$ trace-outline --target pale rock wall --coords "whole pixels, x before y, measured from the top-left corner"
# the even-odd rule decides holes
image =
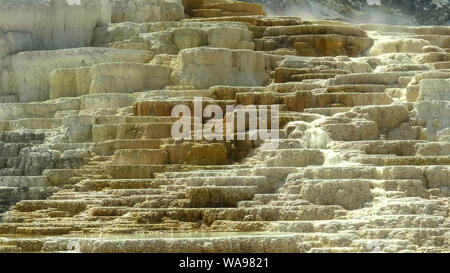
[[[178,57],[179,70],[175,72],[174,76],[179,78],[180,84],[200,88],[208,88],[216,85],[247,86],[261,86],[268,83],[270,76],[271,61],[269,56],[259,52],[255,52],[248,50],[233,50],[214,48],[196,48],[194,49],[186,49],[181,51]]]
[[[437,141],[440,134],[446,131],[450,128],[450,101],[420,101],[415,104],[414,111],[418,120],[426,124],[427,134],[425,135],[427,140],[433,141]]]
[[[185,18],[184,8],[180,0],[110,0],[112,7],[112,23],[123,22],[141,22],[164,21],[177,21]]]
[[[63,68],[57,69],[53,71],[49,74],[50,94],[50,99],[56,99],[62,97],[76,97],[84,95],[89,94],[91,80],[92,80],[90,72],[91,67],[79,67],[75,68]]]
[[[86,67],[57,69],[51,72],[49,76],[50,82],[50,99],[56,99],[62,97],[75,97],[89,94],[108,93],[130,93],[147,90],[153,90],[162,89],[170,83],[170,77],[171,71],[170,67],[166,66],[128,62],[115,62],[109,63],[98,64],[91,67]]]
[[[129,93],[141,91],[148,89],[153,90],[162,89],[169,84],[171,71],[170,67],[158,65],[131,63],[107,63],[93,66],[92,71],[91,69],[92,80],[90,88],[90,93],[94,94],[97,93]]]
[[[80,110],[80,100],[77,98],[66,98],[57,100],[49,101],[42,103],[16,103],[2,104],[0,108],[0,120],[15,120],[23,118],[49,118],[53,117],[56,112],[64,110]]]
[[[419,83],[419,95],[417,101],[414,106],[414,114],[419,123],[424,124],[426,128],[424,135],[424,138],[431,141],[439,141],[440,136],[443,140],[449,133],[450,129],[450,82],[446,73],[428,73],[419,75],[416,79]]]
[[[81,97],[81,109],[89,109],[108,108],[117,107],[115,108],[125,107],[131,105],[136,101],[132,94],[116,93],[114,94],[96,94],[86,95]]]
[[[450,79],[425,79],[420,81],[419,101],[426,100],[439,100],[450,101]]]
[[[0,88],[0,94],[12,94],[17,96],[19,102],[23,102],[42,101],[50,98],[50,87],[49,74],[54,70],[60,68],[67,68],[91,66],[98,63],[119,62],[128,62],[147,63],[153,58],[153,54],[148,51],[123,50],[104,48],[81,48],[77,49],[67,49],[52,51],[42,51],[24,52],[9,56],[3,59],[3,64],[0,61],[0,67],[3,65],[3,69],[0,70],[0,79],[1,83]],[[66,85],[62,84],[63,88]]]
[[[24,51],[36,50],[44,48],[43,42],[38,37],[33,34],[26,32],[8,32],[0,34],[0,59],[9,55]]]
[[[352,111],[362,115],[365,119],[373,121],[377,123],[379,130],[386,133],[393,130],[397,128],[404,122],[409,121],[409,111],[407,106],[403,105],[398,105],[392,104],[394,105],[372,106],[362,106],[353,108]]]
[[[23,48],[21,41],[11,47],[18,50],[45,49],[57,49],[89,46],[92,41],[95,27],[100,24],[108,24],[111,19],[110,5],[108,0],[82,0],[78,1],[58,0],[3,0],[0,4],[0,35],[2,34],[22,32],[34,36],[32,43]],[[5,38],[0,36],[0,43]],[[5,37],[10,41],[10,37]]]

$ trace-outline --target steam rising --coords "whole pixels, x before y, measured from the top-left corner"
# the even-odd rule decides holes
[[[421,14],[423,18],[418,18],[417,14],[408,14],[399,10],[398,4],[395,8],[387,1],[377,0],[355,0],[351,1],[331,0],[243,0],[248,2],[264,4],[265,8],[269,15],[280,16],[291,16],[300,17],[306,20],[334,20],[362,24],[379,24],[402,25],[416,25],[423,23],[423,19],[430,16],[423,10],[425,14]],[[410,9],[416,5],[420,5],[420,1],[411,1],[411,7],[408,5],[403,8]],[[440,24],[450,25],[450,20],[443,19]],[[445,9],[443,13],[445,16]]]

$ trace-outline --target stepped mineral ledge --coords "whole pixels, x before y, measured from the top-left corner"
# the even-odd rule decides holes
[[[267,16],[262,5],[236,1],[201,0],[2,0],[0,8],[0,252],[51,252],[76,250],[87,252],[450,252],[449,188],[450,184],[450,26],[411,27],[307,20],[297,17]],[[279,122],[258,122],[255,128],[245,123],[245,139],[181,140],[173,136],[172,128],[179,118],[172,116],[173,107],[181,104],[193,109],[196,98],[202,98],[201,111],[212,105],[222,110],[231,105],[278,106],[278,113],[269,110],[269,116]],[[252,132],[264,125],[277,131],[277,139],[250,139]]]

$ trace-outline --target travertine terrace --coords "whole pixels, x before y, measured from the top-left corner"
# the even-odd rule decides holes
[[[308,21],[295,17],[271,17],[266,15],[262,5],[219,0],[3,0],[0,6],[0,252],[45,252],[66,251],[75,246],[82,252],[450,252],[449,190],[450,180],[450,27],[411,27],[380,25],[354,25],[332,21]],[[268,141],[241,140],[225,141],[181,141],[172,138],[171,129],[177,118],[171,116],[172,107],[180,104],[192,107],[194,98],[203,98],[203,105],[279,105],[279,146],[274,150],[261,149]]]

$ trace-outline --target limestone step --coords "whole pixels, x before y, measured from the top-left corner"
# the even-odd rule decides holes
[[[106,162],[110,162],[113,158],[113,156],[111,155],[96,155],[92,157],[92,161],[87,163],[91,163],[95,166],[102,165],[102,163]]]
[[[167,238],[139,238],[139,236],[131,236],[128,238],[124,236],[109,240],[93,238],[83,238],[83,236],[75,236],[57,238],[63,249],[67,249],[69,242],[78,242],[82,247],[80,252],[87,253],[193,253],[191,252],[201,253],[206,251],[212,253],[235,253],[239,252],[262,253],[295,253],[299,252],[297,245],[300,239],[297,235],[289,234],[284,234],[278,235],[245,233],[232,236],[221,236],[203,237],[205,236],[173,238],[165,236]],[[41,251],[52,252],[57,251],[61,247],[45,242],[55,240],[50,238],[42,239],[37,243],[28,244],[34,247],[35,252]],[[205,246],[200,248],[192,249],[192,245]],[[114,247],[109,246],[114,241]],[[17,243],[20,245],[20,239]]]
[[[165,117],[143,116],[95,116],[95,122],[97,125],[112,124],[118,124],[129,123],[133,124],[146,123],[168,123],[175,122],[180,118],[176,117]]]
[[[412,246],[408,240],[388,239],[382,240],[384,239],[376,239],[372,240],[357,240],[353,241],[351,246],[358,252],[388,252],[397,253],[408,252],[412,252],[416,251],[416,248]]]
[[[417,154],[419,147],[422,147],[422,151],[427,151],[431,150],[430,147],[436,145],[432,143],[426,143],[425,141],[415,140],[373,140],[369,141],[356,141],[338,142],[334,142],[332,147],[333,149],[352,150],[359,150],[364,153],[371,155],[380,155],[385,154],[401,156],[413,156]],[[440,148],[444,148],[441,146],[447,146],[444,144],[437,144]]]
[[[81,101],[81,109],[83,110],[87,109],[112,108],[120,108],[130,106],[134,103],[135,100],[132,95],[123,93],[100,93],[98,94],[93,94],[85,95],[80,97]]]
[[[147,195],[156,195],[168,193],[165,190],[157,188],[146,188],[144,189],[106,189],[102,191],[105,193],[111,195],[120,197],[121,196],[129,196],[134,195],[132,196]]]
[[[372,105],[391,105],[394,101],[388,94],[382,93],[357,93],[353,92],[329,93],[315,93],[302,91],[286,96],[285,102],[288,110],[291,111],[303,112],[307,108],[323,108],[346,107],[350,107]]]
[[[300,197],[299,195],[295,194],[284,194],[277,193],[273,194],[256,194],[254,198],[254,200],[261,203],[262,204],[268,204],[274,201],[287,201],[291,200],[295,201],[299,199]]]
[[[235,170],[204,170],[184,172],[168,172],[158,173],[154,176],[157,178],[168,179],[178,178],[201,177],[212,177],[235,176],[243,176],[248,173],[252,171],[252,169],[250,168],[239,168],[237,165]]]
[[[308,108],[304,109],[305,114],[306,113],[317,114],[325,116],[332,116],[338,113],[342,113],[349,112],[351,109],[351,107],[334,107],[332,108]]]
[[[270,181],[277,182],[283,180],[288,174],[297,172],[297,168],[289,167],[274,167],[258,166],[252,165],[251,167],[243,164],[237,165],[219,166],[222,168],[215,168],[198,170],[194,171],[174,172],[157,173],[155,176],[156,178],[165,179],[184,178],[197,177],[229,177],[252,176],[264,176]]]
[[[49,200],[62,201],[81,201],[79,202],[97,200],[108,198],[112,197],[105,192],[82,192],[76,191],[78,192],[59,192],[50,197]]]
[[[374,228],[399,229],[405,228],[434,229],[442,226],[445,220],[445,216],[423,215],[372,215],[370,216],[366,216],[359,219],[332,220],[320,221],[285,221],[268,223],[267,230],[275,232],[299,232],[303,233],[310,232],[333,232],[337,229],[349,232],[356,231],[365,228]]]
[[[429,156],[440,156],[449,155],[450,153],[450,142],[444,142],[435,142],[419,143],[416,145],[417,151],[416,155]]]
[[[399,78],[406,76],[413,76],[417,73],[413,72],[386,72],[382,73],[356,73],[345,75],[338,75],[334,81],[334,85],[355,84],[365,84],[386,85],[392,85],[399,84]]]
[[[297,82],[301,82],[305,80],[316,79],[330,79],[335,78],[335,77],[340,74],[324,73],[307,73],[309,74],[296,75],[292,75],[291,77],[291,81]]]
[[[62,126],[62,119],[52,118],[28,118],[26,119],[22,119],[11,121],[10,126],[10,130],[13,131],[21,129],[34,129],[32,130],[41,129],[45,129],[49,130],[51,129],[55,129]]]
[[[190,202],[191,207],[235,207],[238,202],[245,200],[251,200],[258,191],[258,186],[202,186],[200,187],[188,187],[186,191],[186,197]]]
[[[49,147],[48,148],[53,150],[57,150],[61,152],[64,152],[68,150],[89,150],[92,145],[92,143],[50,143],[48,144],[44,144]]]
[[[372,105],[390,105],[393,101],[387,94],[383,93],[365,93],[343,92],[339,93],[320,93],[314,95],[315,101],[314,108],[333,107],[350,107]]]
[[[315,149],[291,149],[287,150],[266,150],[261,152],[261,160],[266,166],[273,167],[304,167],[312,165],[321,165],[324,163],[325,159],[323,152],[319,150]]]
[[[115,152],[112,163],[110,164],[117,165],[146,165],[144,164],[153,165],[162,165],[169,164],[169,155],[166,150],[160,149],[120,149]]]
[[[389,155],[362,155],[350,160],[356,162],[363,164],[373,165],[378,166],[390,166],[409,165],[413,166],[436,165],[450,165],[450,156],[401,156],[401,157]]]
[[[257,193],[269,193],[275,191],[275,184],[271,183],[263,176],[226,176],[224,177],[200,177],[178,178],[174,180],[174,185],[185,185],[189,187],[208,187],[212,186],[225,187],[243,187],[241,186],[251,187],[253,186],[257,188]]]
[[[445,235],[449,232],[449,228],[398,228],[394,229],[380,228],[376,228],[374,229],[360,229],[357,233],[360,238],[371,239],[391,239],[410,240],[414,240],[414,244],[420,246],[428,244],[430,245],[439,246],[443,247],[445,242]]]
[[[65,200],[63,201],[53,200],[29,200],[25,201],[21,201],[15,205],[15,209],[22,212],[30,212],[43,209],[54,208],[74,213],[77,213],[85,209],[87,205],[87,202],[77,201],[69,201]]]
[[[376,215],[424,215],[445,216],[447,209],[445,205],[438,201],[434,200],[428,200],[415,197],[407,197],[405,198],[389,199],[385,202],[379,203],[374,203],[372,208],[370,208],[371,214]]]
[[[106,167],[105,172],[112,177],[117,179],[150,178],[154,178],[155,173],[159,173],[167,171],[175,171],[180,169],[180,166],[176,165],[153,165],[149,166],[141,165],[134,165],[124,166],[126,165],[118,166],[110,165]]]
[[[427,183],[428,188],[443,186],[447,185],[447,180],[449,169],[447,166],[389,166],[385,167],[363,166],[328,166],[316,167],[310,166],[297,173],[290,174],[287,178],[287,182],[302,179],[386,179],[390,180],[395,179],[416,179]]]
[[[27,132],[0,132],[0,140],[1,142],[10,143],[32,143],[41,142],[45,140],[45,134],[43,133]]]
[[[154,100],[157,98],[164,100],[176,98],[184,99],[203,98],[211,98],[212,92],[209,90],[157,90],[155,91],[150,91],[146,92],[136,93],[135,94],[137,101]]]
[[[441,69],[450,69],[450,61],[445,61],[447,62],[440,62],[432,63],[432,66],[436,69],[440,70]]]
[[[262,205],[275,206],[294,207],[298,207],[300,210],[303,206],[307,205],[311,205],[312,203],[306,200],[275,200],[265,204],[255,201],[243,201],[239,202],[238,207],[257,207]]]
[[[328,93],[339,93],[343,92],[350,93],[381,93],[385,92],[386,89],[391,88],[395,88],[400,87],[396,84],[391,84],[387,85],[383,84],[339,84],[341,85],[331,86],[327,87],[326,90]],[[401,77],[399,79],[403,78],[405,77]]]
[[[349,72],[348,70],[332,69],[320,69],[302,68],[298,69],[282,67],[277,67],[274,72],[274,83],[283,83],[297,81],[295,80],[302,81],[304,78],[296,79],[299,76],[306,76],[313,75],[313,77],[307,77],[304,79],[315,79],[314,75],[333,75],[330,77],[333,78],[339,74],[348,74]],[[318,79],[326,79],[329,77],[321,77],[319,76]],[[263,42],[265,40],[260,40]]]
[[[43,102],[23,103],[10,103],[2,104],[0,115],[0,120],[15,120],[27,118],[53,118],[56,112],[64,110],[79,110],[80,106],[80,102],[79,98],[62,98],[64,99],[52,100]]]
[[[102,142],[107,140],[122,139],[163,139],[172,137],[171,132],[172,127],[173,123],[166,122],[157,123],[123,124],[114,124],[94,125],[92,128],[93,142]]]
[[[193,114],[194,112],[194,100],[190,99],[172,99],[163,101],[157,100],[153,100],[139,101],[134,104],[133,111],[136,116],[166,116],[171,117],[173,108],[178,105],[184,105],[188,107]],[[220,107],[225,114],[227,105],[234,105],[236,104],[235,100],[217,100],[211,99],[207,100],[203,100],[201,105],[202,109],[202,113],[208,105],[216,105]]]
[[[86,115],[90,116],[95,115],[107,116],[124,115],[132,115],[132,106],[127,106],[129,107],[121,108],[123,107],[117,108],[112,107],[110,108],[100,108],[84,109],[77,112],[59,112],[54,116],[57,117],[64,117],[70,115]]]
[[[383,180],[361,179],[338,179],[340,180],[332,179],[302,179],[298,180],[292,180],[287,183],[290,186],[295,185],[299,185],[301,189],[306,190],[317,186],[317,190],[321,188],[326,191],[327,190],[334,186],[340,187],[343,192],[347,187],[351,188],[355,187],[361,191],[358,195],[368,194],[368,192],[377,188],[382,189],[385,191],[401,191],[410,196],[416,196],[424,198],[428,197],[424,187],[425,183],[421,180],[407,179]],[[347,195],[353,195],[349,191]],[[324,193],[321,197],[326,198]],[[366,193],[362,192],[366,190]]]
[[[341,214],[339,206],[326,206],[306,205],[300,209],[297,207],[274,207],[242,208],[179,208],[134,210],[136,212],[130,212],[123,216],[139,223],[156,223],[160,222],[165,218],[187,222],[193,222],[202,221],[206,224],[211,224],[215,221],[220,220],[245,221],[272,221],[303,220],[327,220],[332,219]]]
[[[100,143],[96,143],[93,148],[96,154],[101,155],[114,155],[116,150],[127,149],[158,149],[163,142],[160,140],[155,140],[149,139],[151,140],[131,139],[125,139],[121,140],[110,140],[104,141]]]
[[[87,189],[94,190],[101,190],[105,188],[118,189],[135,189],[154,188],[158,188],[163,185],[168,185],[174,182],[167,179],[160,179],[156,178],[154,179],[88,179],[81,182],[78,186],[82,187],[86,187]]]
[[[301,139],[281,139],[277,140],[274,140],[264,141],[264,144],[270,145],[269,144],[275,145],[276,148],[277,146],[277,150],[295,150],[306,149],[310,148],[311,144],[308,143]]]
[[[106,198],[101,201],[101,206],[113,207],[117,206],[122,207],[136,207],[143,208],[150,207],[148,208],[162,207],[167,203],[171,204],[172,201],[181,198],[180,194],[162,194],[154,195],[148,194],[150,195],[141,195],[133,196],[135,195],[127,196],[122,196],[115,198]]]
[[[1,176],[0,179],[0,187],[14,187],[23,188],[40,187],[44,187],[48,186],[48,184],[47,177],[43,176]]]
[[[362,218],[361,220],[370,222],[370,226],[381,228],[437,228],[444,225],[445,220],[445,216],[423,215],[382,215],[380,216],[367,216]]]

